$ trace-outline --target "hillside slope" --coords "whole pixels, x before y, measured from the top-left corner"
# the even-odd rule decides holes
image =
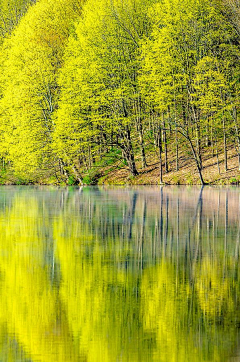
[[[228,168],[225,172],[224,157],[223,153],[219,153],[219,169],[218,166],[217,157],[205,153],[203,157],[203,168],[202,172],[205,183],[214,185],[217,184],[219,185],[240,184],[240,172],[238,168],[238,156],[235,149],[233,148],[228,150]],[[104,175],[96,181],[100,184],[113,185],[122,185],[126,184],[133,185],[153,185],[160,184],[159,173],[159,162],[153,157],[148,160],[148,166],[144,169],[139,169],[139,175],[132,177],[126,166],[119,169],[115,169],[107,168],[98,171]],[[173,155],[170,154],[168,165],[170,169],[168,173],[163,172],[163,182],[166,184],[183,184],[187,185],[200,184],[199,176],[194,163],[192,159],[186,159],[184,156],[180,157],[180,167],[179,171],[175,171],[175,161]]]

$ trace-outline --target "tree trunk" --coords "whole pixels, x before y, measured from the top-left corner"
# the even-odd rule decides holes
[[[179,150],[178,141],[178,137],[177,124],[176,126],[175,136],[176,150],[176,171],[180,170],[179,169]]]
[[[202,163],[201,148],[200,133],[200,128],[198,124],[196,126],[196,144],[198,156],[199,162],[199,166],[202,170]]]
[[[83,183],[82,178],[77,170],[74,165],[72,165],[72,169],[77,180],[82,187],[83,185]]]
[[[163,173],[162,156],[162,145],[161,134],[161,130],[159,127],[158,141],[159,157],[159,163],[160,179],[160,184],[164,183],[163,182]]]
[[[238,168],[240,171],[240,140],[238,124],[237,119],[237,111],[235,106],[233,109],[233,115],[235,127],[236,138],[237,140],[238,157]]]
[[[218,150],[217,141],[215,137],[215,146],[216,150],[217,164],[219,174],[220,176],[220,172],[219,157]]]
[[[165,161],[165,172],[168,173],[168,155],[167,140],[166,131],[167,130],[163,130],[163,141],[164,145]],[[163,128],[165,129],[165,123],[163,120]]]
[[[69,171],[64,167],[66,166],[63,160],[60,158],[59,161],[60,170],[61,174],[65,176],[66,180],[65,179],[66,183],[69,179]]]
[[[198,156],[190,139],[189,137],[188,140],[189,141],[193,156],[195,161],[199,176],[201,183],[201,185],[205,185],[205,182],[204,182],[201,170],[202,170],[201,163],[198,157],[196,156]]]
[[[225,173],[228,169],[227,156],[227,146],[226,133],[225,116],[223,118],[223,129],[224,145],[224,159]]]
[[[127,127],[125,135],[126,136],[124,141],[124,138],[123,141],[123,152],[127,162],[129,169],[133,176],[139,175],[138,174],[138,170],[137,172],[136,166],[133,149],[132,146],[130,131],[128,127]],[[124,137],[122,133],[122,137],[123,139]]]
[[[142,124],[140,122],[139,127],[139,136],[140,144],[141,152],[142,164],[142,168],[146,168],[147,166],[146,157],[144,145],[143,136]]]
[[[142,163],[142,168],[146,168],[147,166],[145,150],[143,136],[143,127],[141,113],[141,101],[138,96],[136,103],[135,101],[135,112],[137,117],[135,118],[137,119],[136,123],[136,127],[138,131],[140,144],[141,153]]]

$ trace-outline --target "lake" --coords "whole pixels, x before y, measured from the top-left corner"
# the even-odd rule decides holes
[[[188,187],[169,186],[161,187],[100,187],[68,188],[21,186],[1,186],[0,191],[0,294],[0,360],[11,362],[60,361],[113,362],[117,361],[142,362],[154,361],[167,362],[240,362],[240,276],[239,253],[240,227],[240,188]]]

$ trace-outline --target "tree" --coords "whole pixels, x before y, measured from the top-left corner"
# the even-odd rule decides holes
[[[56,130],[55,135],[57,152],[63,158],[67,160],[68,164],[77,164],[80,156],[80,165],[90,146],[94,160],[100,148],[100,154],[106,152],[109,146],[120,148],[132,174],[137,175],[134,152],[137,136],[139,139],[143,166],[146,166],[146,160],[143,135],[143,128],[142,103],[139,92],[137,79],[140,62],[137,56],[140,40],[148,29],[148,23],[144,14],[146,5],[142,0],[134,1],[130,0],[123,4],[120,0],[114,1],[102,0],[97,3],[90,1],[84,6],[83,18],[76,23],[75,33],[71,37],[65,55],[65,61],[60,77],[61,95],[59,105],[59,109],[56,113]]]
[[[55,159],[52,153],[51,144],[53,126],[52,121],[52,114],[56,106],[56,100],[58,96],[58,86],[56,80],[58,70],[61,64],[63,49],[68,36],[71,22],[76,16],[80,14],[82,1],[50,0],[42,0],[30,9],[17,28],[11,38],[5,41],[2,52],[1,71],[1,77],[0,81],[2,97],[0,104],[1,127],[3,134],[3,140],[2,147],[7,159],[12,162],[15,171],[24,177],[31,180],[36,172],[47,168],[52,169],[55,163]]]
[[[3,39],[11,34],[13,30],[17,25],[22,17],[27,11],[30,5],[35,4],[36,0],[1,0],[0,3],[0,43],[2,43]]]
[[[142,55],[144,59],[142,77],[142,84],[147,83],[142,88],[147,102],[157,111],[158,119],[162,129],[169,129],[174,128],[184,139],[190,149],[198,171],[201,183],[204,184],[202,173],[202,156],[203,140],[206,134],[208,119],[216,113],[224,121],[224,113],[228,103],[226,97],[224,96],[229,79],[234,79],[238,71],[237,58],[238,49],[234,42],[235,36],[231,28],[221,13],[213,4],[206,0],[199,1],[181,2],[177,0],[166,0],[153,6],[149,14],[153,24],[153,30],[150,38],[142,46]],[[199,68],[205,63],[205,74],[200,81]],[[212,64],[215,64],[216,73],[211,73]],[[233,99],[237,99],[236,87],[233,93]],[[208,97],[208,110],[206,115],[206,101]],[[208,86],[210,76],[211,87]],[[230,70],[229,64],[234,65]],[[228,39],[232,39],[230,45]],[[205,76],[209,71],[209,77]],[[202,100],[205,93],[205,101]]]

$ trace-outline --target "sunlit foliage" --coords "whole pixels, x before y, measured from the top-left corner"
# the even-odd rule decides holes
[[[158,157],[160,165],[160,182],[162,182],[162,173],[181,168],[180,155],[193,158],[200,182],[204,184],[202,173],[202,158],[206,151],[218,156],[219,149],[224,149],[224,170],[228,170],[228,148],[235,146],[240,165],[239,100],[239,11],[235,1],[205,0],[146,0],[86,0],[50,0],[6,2],[2,0],[0,18],[2,37],[0,68],[0,154],[3,172],[6,165],[22,182],[35,182],[48,179],[58,182],[85,184],[84,177],[95,173],[95,180],[88,179],[88,184],[98,179],[98,166],[109,162],[116,165],[118,160],[127,167],[133,176],[137,176],[139,167],[145,170],[149,158]],[[175,154],[175,166],[168,164],[168,149]]]
[[[13,163],[15,171],[28,178],[34,177],[34,173],[39,169],[47,167],[51,169],[54,158],[51,148],[51,142],[53,127],[51,115],[56,107],[56,99],[58,95],[58,86],[56,80],[56,75],[61,64],[64,45],[67,39],[71,22],[80,12],[82,1],[44,0],[31,7],[14,32],[11,38],[6,40],[2,48],[1,71],[0,83],[2,96],[0,103],[1,124],[0,126],[2,139],[1,153]]]

